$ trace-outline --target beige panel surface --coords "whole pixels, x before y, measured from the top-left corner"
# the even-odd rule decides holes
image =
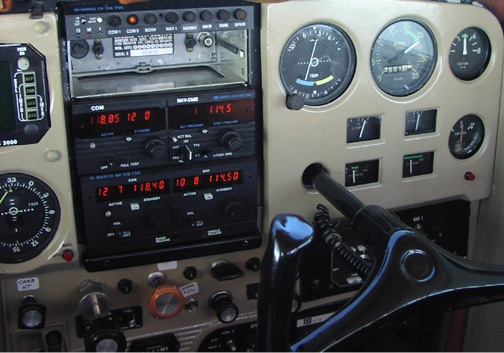
[[[457,197],[473,200],[484,198],[490,195],[499,109],[502,72],[502,32],[499,24],[491,13],[479,7],[412,1],[369,0],[346,1],[341,0],[324,0],[320,1],[294,1],[264,6],[263,21],[263,65],[265,148],[265,226],[277,213],[292,212],[311,219],[317,203],[324,201],[320,196],[307,190],[301,183],[301,175],[307,166],[315,162],[323,163],[340,183],[344,183],[345,164],[374,159],[380,159],[379,182],[350,188],[364,203],[378,204],[386,208],[392,208]],[[304,25],[325,22],[337,25],[349,35],[355,46],[357,58],[356,72],[350,86],[342,96],[327,105],[316,107],[305,106],[301,111],[288,110],[285,105],[285,92],[279,76],[279,62],[282,49],[291,35]],[[438,58],[433,75],[421,90],[407,97],[392,97],[382,92],[374,83],[370,68],[370,55],[374,40],[389,23],[402,18],[414,19],[424,23],[432,30],[438,45]],[[479,79],[467,82],[456,79],[449,67],[448,58],[451,42],[459,32],[472,25],[481,28],[489,35],[492,46],[492,54],[488,68]],[[481,149],[476,155],[466,160],[456,160],[448,151],[448,137],[451,129],[457,120],[467,114],[477,114],[485,124],[486,136]],[[352,144],[346,144],[346,126],[348,118],[382,115],[381,140]],[[406,111],[438,109],[436,133],[404,137]],[[432,174],[402,179],[403,155],[435,151],[434,170]],[[463,178],[468,170],[477,176],[473,183]]]
[[[45,265],[74,268],[78,262],[77,242],[73,210],[72,191],[70,183],[70,170],[68,156],[61,75],[59,46],[57,36],[57,26],[55,14],[46,14],[41,20],[29,20],[29,14],[1,16],[0,27],[0,43],[30,43],[45,56],[47,68],[47,74],[50,79],[49,83],[51,128],[38,144],[8,147],[0,147],[0,174],[13,173],[24,173],[35,176],[43,181],[53,189],[59,201],[61,210],[61,219],[57,232],[49,246],[39,255],[35,258],[19,264],[0,264],[0,273],[21,273],[34,270]],[[61,256],[64,249],[71,249],[76,254],[74,260],[70,263],[65,262]],[[46,158],[47,154],[56,152],[61,156],[57,161],[51,162]]]

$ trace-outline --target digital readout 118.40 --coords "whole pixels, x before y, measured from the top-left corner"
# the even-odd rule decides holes
[[[161,180],[120,185],[107,186],[101,187],[96,189],[97,202],[114,201],[136,197],[141,197],[156,194],[169,193],[169,179],[164,180]]]

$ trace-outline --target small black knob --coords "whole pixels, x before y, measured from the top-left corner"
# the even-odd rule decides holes
[[[194,266],[190,266],[186,268],[183,273],[184,277],[189,280],[194,280],[197,276],[197,271],[195,267]]]
[[[226,291],[218,292],[211,296],[209,303],[211,308],[215,310],[217,317],[221,322],[226,323],[230,323],[234,321],[238,317],[239,311],[237,307],[233,302],[231,293]]]
[[[232,199],[228,199],[223,203],[222,210],[225,216],[230,218],[235,221],[242,221],[244,217],[244,208],[242,203],[238,201]]]
[[[145,15],[144,19],[147,24],[152,25],[156,24],[158,19],[156,14],[152,13],[149,13]]]
[[[166,145],[164,141],[159,138],[153,138],[146,140],[144,144],[144,152],[151,157],[156,160],[160,160],[166,157],[167,151]]]
[[[211,11],[207,10],[205,10],[201,12],[200,17],[202,20],[208,22],[212,20],[213,19],[213,15]]]
[[[230,19],[231,15],[229,11],[225,10],[219,10],[217,13],[217,18],[222,21],[228,21]]]
[[[170,230],[171,222],[171,216],[169,210],[161,208],[157,209],[156,209],[149,213],[149,221],[152,226],[157,230],[160,232],[167,232]]]
[[[252,271],[256,272],[260,270],[260,259],[257,257],[251,257],[246,263],[246,268]]]
[[[238,20],[242,21],[246,19],[247,17],[247,12],[244,10],[242,9],[238,9],[234,11],[234,17]]]
[[[61,332],[58,330],[52,330],[46,334],[45,339],[48,347],[48,351],[51,352],[62,352],[63,350],[63,340]]]
[[[295,94],[293,95],[289,95],[286,100],[286,105],[288,109],[295,110],[299,110],[303,108],[305,104],[305,101],[303,97],[299,95]]]
[[[224,129],[219,133],[218,138],[218,142],[220,145],[225,147],[232,151],[236,151],[240,149],[243,145],[243,141],[239,133],[236,131],[232,129]]]
[[[118,323],[110,317],[106,317],[104,318],[100,318],[93,321],[88,321],[85,330],[84,339],[86,352],[102,352],[109,351],[122,352],[126,350],[127,341]]]
[[[93,47],[93,51],[96,57],[100,56],[99,57],[103,56],[104,52],[105,52],[105,48],[101,40],[97,39],[98,40],[95,40]]]
[[[118,282],[118,288],[122,293],[127,294],[131,293],[132,289],[133,283],[130,279],[124,278]]]
[[[183,13],[183,18],[185,22],[191,23],[195,21],[197,17],[195,13],[191,11],[187,11]]]
[[[117,15],[113,15],[109,17],[108,22],[112,27],[117,27],[121,25],[122,23],[122,22],[121,18]]]

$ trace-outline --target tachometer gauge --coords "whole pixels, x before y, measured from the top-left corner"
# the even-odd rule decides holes
[[[437,49],[433,34],[425,25],[413,20],[399,20],[386,27],[379,35],[373,45],[371,52],[371,70],[373,78],[379,88],[389,95],[402,97],[415,93],[423,87],[432,75],[436,64],[437,56]]]
[[[28,260],[40,254],[52,239],[57,229],[60,218],[60,208],[55,193],[44,183],[35,177],[23,174],[5,174],[0,176],[0,263],[15,263]]]
[[[459,159],[466,159],[474,155],[478,151],[482,144],[484,137],[484,126],[482,120],[475,115],[470,114],[459,119],[453,127],[450,133],[449,140],[449,149],[453,156]]]
[[[490,56],[491,48],[489,39],[485,32],[478,28],[470,27],[459,33],[452,42],[449,57],[449,65],[454,75],[460,79],[466,81],[475,79],[483,73],[488,64]]]
[[[354,47],[349,37],[343,30],[336,26],[328,24],[312,24],[298,30],[287,42],[282,52],[280,62],[280,76],[288,97],[294,95],[302,97],[305,105],[317,106],[329,103],[338,97],[347,89],[354,75],[356,60]]]

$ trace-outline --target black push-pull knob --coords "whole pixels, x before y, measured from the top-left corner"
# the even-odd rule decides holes
[[[211,296],[210,301],[210,307],[216,311],[217,317],[221,322],[226,323],[230,323],[234,321],[238,317],[239,311],[237,307],[233,302],[232,298],[232,294],[226,291],[222,291],[216,293]]]
[[[22,304],[19,309],[18,316],[18,329],[39,329],[45,326],[46,311],[46,307],[44,305],[37,303],[36,299],[32,296],[28,296],[23,299]]]

